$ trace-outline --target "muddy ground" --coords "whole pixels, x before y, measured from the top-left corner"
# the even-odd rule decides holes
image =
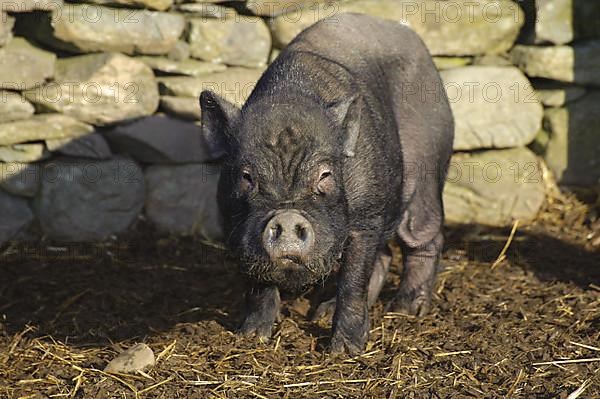
[[[498,258],[512,230],[473,226],[448,227],[444,263],[447,269],[439,276],[432,313],[421,319],[383,312],[398,283],[400,255],[395,253],[394,271],[371,315],[373,330],[366,354],[352,359],[327,355],[328,327],[325,321],[308,322],[310,300],[302,299],[287,303],[273,340],[267,344],[240,338],[233,333],[241,315],[244,284],[227,252],[201,244],[197,239],[160,236],[140,222],[133,233],[101,243],[64,245],[47,241],[13,244],[3,249],[0,271],[0,398],[305,398],[557,398],[600,398],[600,221],[597,207],[580,203],[572,196],[552,198],[534,225],[519,227],[506,252],[506,259]],[[106,374],[101,371],[118,352],[138,342],[146,342],[158,357],[157,365],[146,373],[131,376]]]

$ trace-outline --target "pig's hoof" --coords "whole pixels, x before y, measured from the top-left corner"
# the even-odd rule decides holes
[[[332,354],[343,354],[345,353],[351,356],[356,356],[362,354],[366,343],[366,336],[362,337],[348,337],[340,333],[335,333],[332,337],[331,342],[331,346],[330,350]]]
[[[429,293],[424,290],[420,289],[418,290],[414,290],[406,293],[401,290],[396,297],[393,309],[396,312],[403,313],[420,317],[424,316],[429,312],[431,305],[431,297]]]
[[[272,334],[272,330],[274,321],[264,319],[255,314],[251,314],[246,317],[241,326],[238,330],[238,334],[245,336],[258,338],[262,342],[267,342],[270,338]]]
[[[331,322],[336,308],[336,299],[335,297],[327,301],[320,303],[312,317],[312,321],[316,321],[322,319],[328,322]]]

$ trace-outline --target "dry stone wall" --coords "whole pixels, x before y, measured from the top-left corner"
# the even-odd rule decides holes
[[[208,156],[199,134],[199,93],[209,88],[241,106],[266,67],[300,31],[318,20],[345,12],[363,13],[407,24],[420,35],[429,48],[440,71],[456,118],[455,151],[444,196],[448,221],[500,225],[533,219],[544,201],[541,162],[546,164],[561,184],[598,185],[600,177],[600,2],[585,0],[328,0],[89,0],[73,2],[58,0],[0,0],[0,246],[31,227],[40,228],[44,235],[61,240],[99,240],[126,230],[139,218],[146,218],[164,233],[197,234],[214,241],[222,237],[215,194],[220,167]]]

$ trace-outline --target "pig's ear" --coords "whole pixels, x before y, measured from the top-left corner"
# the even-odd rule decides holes
[[[231,128],[240,115],[240,110],[232,104],[211,91],[206,90],[201,93],[200,98],[202,134],[212,157],[216,159],[229,151],[231,140]]]
[[[359,96],[356,95],[329,105],[329,108],[337,124],[343,127],[346,135],[344,139],[343,150],[344,155],[351,157],[355,155],[355,149],[359,135],[361,110]]]

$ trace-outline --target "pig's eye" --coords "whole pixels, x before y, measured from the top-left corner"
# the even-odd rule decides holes
[[[241,176],[240,187],[241,191],[245,193],[250,191],[254,188],[255,184],[249,171],[247,170],[243,170]]]
[[[328,194],[334,191],[335,185],[335,181],[332,172],[329,170],[323,170],[320,175],[317,185],[317,189],[318,193],[323,194]]]

